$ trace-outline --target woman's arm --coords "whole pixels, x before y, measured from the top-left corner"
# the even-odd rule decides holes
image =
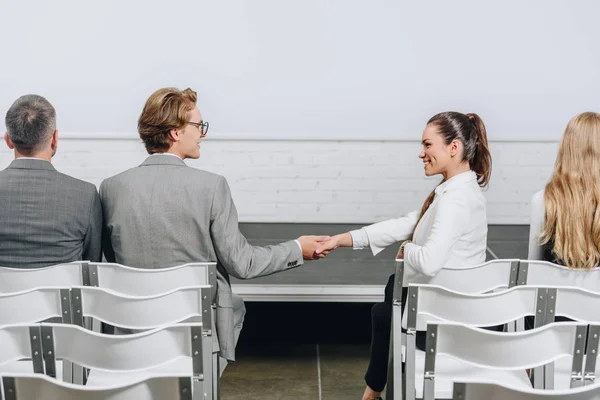
[[[538,192],[532,197],[531,206],[530,229],[529,234],[528,259],[535,260],[541,260],[543,252],[539,237],[543,227],[545,216],[544,191],[544,190]]]
[[[332,251],[338,247],[352,247],[355,249],[361,249],[365,247],[370,246],[374,256],[391,244],[407,239],[411,237],[420,214],[420,211],[414,211],[401,218],[384,221],[364,227],[360,229],[333,236],[330,240],[317,249],[316,254]]]

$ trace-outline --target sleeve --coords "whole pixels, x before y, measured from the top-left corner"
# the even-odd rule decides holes
[[[100,198],[98,192],[94,186],[89,217],[89,224],[84,238],[83,245],[82,260],[87,260],[95,262],[101,261],[102,251],[101,246],[102,224],[102,212]]]
[[[239,229],[237,211],[233,201],[229,187],[224,177],[219,177],[212,202],[211,210],[210,235],[217,254],[217,258],[231,276],[241,279],[248,279],[271,274],[300,266],[303,262],[301,247],[292,239],[279,245],[260,247],[250,245]]]
[[[359,250],[369,246],[369,239],[367,234],[364,228],[361,228],[361,229],[350,231],[350,234],[352,238],[353,243],[352,247],[356,250]]]
[[[102,251],[106,262],[116,262],[116,258],[114,250],[112,246],[111,239],[110,231],[107,224],[108,220],[106,213],[105,204],[105,200],[104,189],[105,191],[104,181],[100,186],[100,199],[102,206],[103,217],[102,234]]]
[[[530,227],[529,236],[528,255],[528,259],[535,260],[541,260],[543,254],[539,239],[543,227],[545,215],[544,192],[543,190],[533,195],[531,203],[531,208]]]
[[[427,276],[435,276],[443,267],[449,255],[451,250],[463,233],[461,227],[468,226],[468,221],[470,217],[469,208],[464,202],[464,199],[454,198],[448,197],[441,199],[436,211],[430,233],[426,241],[422,246],[412,243],[407,243],[404,248],[404,258],[405,266]]]
[[[364,227],[364,229],[368,237],[368,242],[374,255],[376,255],[390,245],[405,240],[410,239],[420,216],[420,211],[418,210],[412,212],[401,218],[384,221]]]

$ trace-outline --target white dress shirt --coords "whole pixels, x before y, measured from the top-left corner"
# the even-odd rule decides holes
[[[544,194],[545,190],[542,190],[534,194],[531,201],[531,211],[528,254],[528,259],[535,260],[543,260],[543,246],[540,246],[539,239],[543,226],[545,218],[545,209]]]
[[[485,262],[487,243],[487,224],[486,201],[478,184],[476,175],[472,170],[454,176],[436,188],[433,202],[415,228],[421,211],[414,211],[401,218],[384,221],[351,232],[354,248],[370,247],[374,256],[391,244],[412,238],[412,243],[407,243],[404,248],[405,274],[409,277],[416,275],[434,276],[445,266],[456,268],[473,266]]]

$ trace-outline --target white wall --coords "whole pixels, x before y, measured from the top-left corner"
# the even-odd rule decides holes
[[[439,178],[424,178],[421,161],[417,157],[420,145],[416,142],[304,141],[226,141],[213,139],[203,141],[200,160],[187,162],[190,165],[224,175],[228,179],[242,222],[320,222],[369,223],[400,216],[420,206]],[[489,190],[485,192],[488,202],[488,221],[497,224],[527,224],[529,220],[529,202],[534,192],[542,188],[550,176],[558,147],[556,143],[492,142],[491,147],[493,159],[493,173]],[[84,140],[62,139],[54,163],[58,170],[99,185],[103,179],[140,164],[147,155],[139,140]],[[5,146],[0,146],[0,168],[7,166],[13,156]]]
[[[478,112],[487,123],[490,139],[518,141],[558,140],[568,119],[580,112],[600,107],[600,54],[598,50],[600,2],[596,0],[514,0],[492,1],[470,0],[184,0],[20,1],[0,0],[2,51],[0,81],[0,110],[4,110],[20,95],[30,92],[42,93],[58,107],[62,132],[132,132],[145,98],[157,88],[165,86],[192,87],[200,93],[199,104],[215,135],[245,139],[313,138],[332,140],[375,138],[417,140],[427,119],[441,111]]]
[[[600,108],[600,54],[598,50],[600,2],[595,0],[507,0],[494,2],[475,0],[180,0],[26,1],[0,0],[2,53],[0,57],[0,114],[22,93],[44,94],[56,107],[62,140],[56,164],[60,170],[94,183],[142,162],[145,154],[134,134],[137,118],[148,94],[163,86],[192,87],[199,92],[199,107],[212,126],[200,160],[192,164],[227,176],[243,221],[324,222],[371,222],[397,216],[418,207],[438,179],[425,179],[417,156],[421,132],[427,119],[439,111],[454,110],[479,113],[486,123],[491,141],[494,170],[487,196],[490,223],[528,223],[530,196],[544,185],[551,172],[558,141],[569,119],[577,113]],[[9,165],[11,154],[0,145],[0,168]]]

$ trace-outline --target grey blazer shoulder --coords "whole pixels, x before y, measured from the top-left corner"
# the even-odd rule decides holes
[[[33,268],[80,260],[101,261],[101,241],[102,215],[99,195],[94,185],[59,172],[46,160],[20,158],[13,161],[8,168],[0,172],[0,202],[4,205],[0,211],[0,219],[3,223],[0,229],[0,265],[27,268]]]
[[[141,165],[106,180],[101,184],[100,191],[105,221],[104,249],[107,260],[139,268],[162,268],[190,262],[216,261],[218,266],[217,315],[217,328],[222,357],[234,360],[233,319],[233,301],[229,279],[230,275],[243,279],[267,275],[299,266],[303,263],[300,247],[291,239],[280,244],[262,247],[250,245],[239,229],[237,211],[226,179],[219,175],[187,166],[181,159],[170,155],[154,155],[147,158]]]

